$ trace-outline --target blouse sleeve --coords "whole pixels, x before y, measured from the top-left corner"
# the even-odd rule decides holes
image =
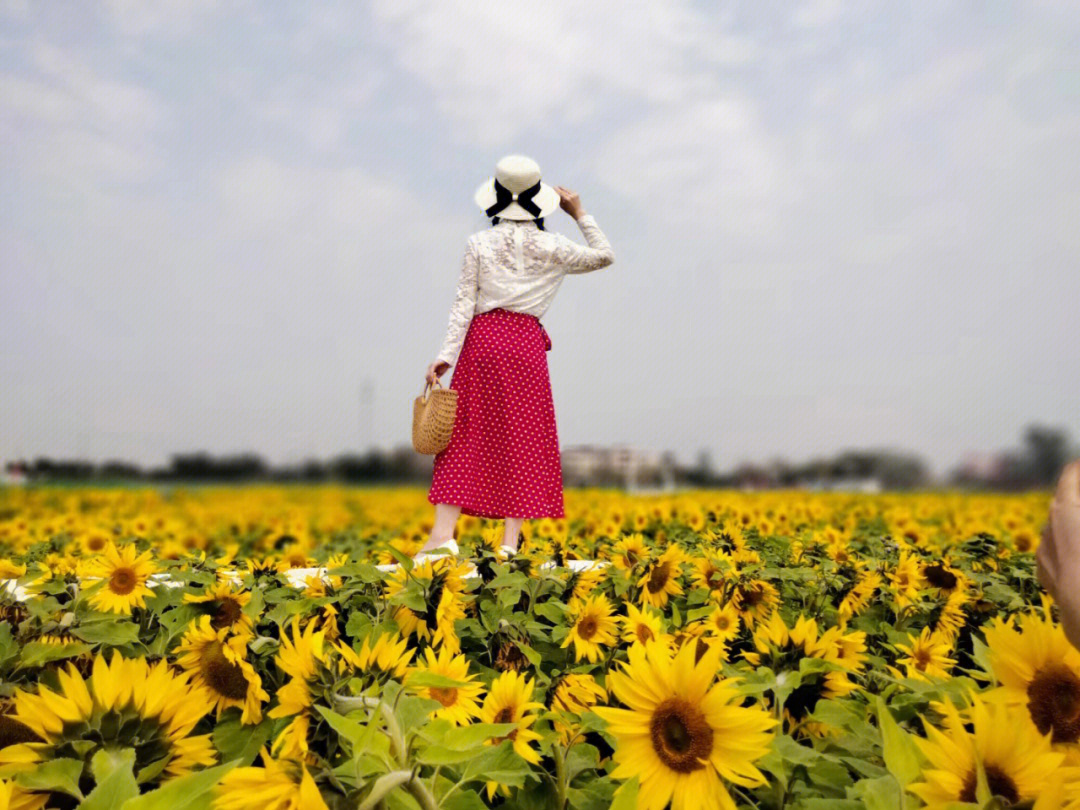
[[[560,234],[556,251],[554,262],[565,267],[567,273],[578,274],[597,270],[612,264],[614,260],[614,253],[607,239],[591,214],[585,214],[576,221],[589,245],[583,246]]]
[[[437,359],[452,365],[456,359],[463,343],[466,330],[474,314],[478,289],[478,256],[471,238],[467,243],[463,258],[459,282],[451,308],[447,332]]]

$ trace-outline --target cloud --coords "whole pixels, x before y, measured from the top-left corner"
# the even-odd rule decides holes
[[[642,120],[617,130],[597,149],[593,165],[600,180],[627,197],[658,220],[690,234],[703,226],[708,233],[737,232],[744,236],[765,235],[778,224],[777,215],[789,192],[782,183],[782,158],[749,99],[732,93],[716,98],[657,108]]]
[[[819,28],[834,22],[840,15],[843,9],[843,0],[813,0],[798,7],[791,15],[791,21],[793,25],[805,28]]]
[[[25,177],[47,177],[59,183],[93,192],[101,183],[142,182],[152,177],[164,161],[155,138],[169,118],[169,110],[156,94],[142,86],[105,77],[70,52],[38,40],[27,48],[29,78],[11,71],[0,75],[0,125],[11,134],[11,147],[0,160],[7,170]]]
[[[375,28],[399,65],[430,89],[436,110],[453,124],[453,137],[483,148],[507,143],[527,132],[558,133],[566,124],[618,113],[618,105],[627,101],[675,104],[688,101],[714,90],[716,81],[702,64],[740,64],[756,57],[757,49],[752,39],[723,31],[717,22],[685,1],[641,6],[628,14],[623,4],[607,0],[588,3],[442,2],[376,0],[371,7]]]
[[[220,9],[223,4],[220,0],[105,0],[104,8],[108,17],[122,34],[134,37],[160,33],[172,36],[188,34],[196,21]]]

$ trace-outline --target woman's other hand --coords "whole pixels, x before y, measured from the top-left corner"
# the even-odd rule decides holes
[[[1080,459],[1067,465],[1062,472],[1050,508],[1049,519],[1042,532],[1042,541],[1036,554],[1038,579],[1060,608],[1062,627],[1068,639],[1075,647],[1080,648]]]
[[[560,196],[561,200],[560,207],[575,219],[579,218],[585,213],[577,193],[564,187],[557,185],[553,187]]]
[[[425,375],[425,383],[434,385],[436,378],[440,377],[449,369],[450,365],[446,361],[437,360],[430,364]]]

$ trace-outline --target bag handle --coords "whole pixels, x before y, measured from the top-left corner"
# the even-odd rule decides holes
[[[423,393],[423,400],[426,404],[429,395],[429,391],[433,388],[432,383],[426,381]],[[440,379],[437,377],[435,377],[435,384],[442,388]]]

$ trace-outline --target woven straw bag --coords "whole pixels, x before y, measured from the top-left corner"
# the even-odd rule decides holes
[[[412,436],[413,447],[416,451],[423,454],[435,455],[447,446],[451,437],[457,406],[458,391],[451,389],[442,388],[440,382],[436,376],[435,381],[440,387],[432,389],[432,383],[426,383],[423,395],[415,397],[413,411]]]

